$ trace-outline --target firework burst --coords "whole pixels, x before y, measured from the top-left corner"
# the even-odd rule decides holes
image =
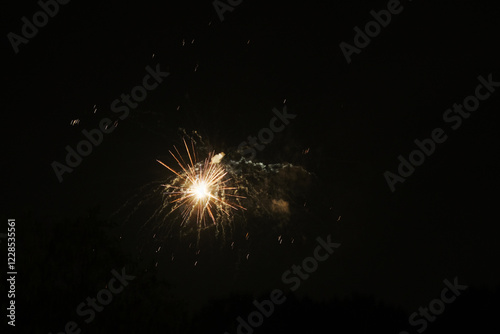
[[[236,195],[237,187],[233,187],[229,186],[231,179],[226,177],[227,172],[220,161],[225,154],[221,153],[214,155],[215,152],[211,152],[205,160],[198,163],[193,141],[191,141],[191,152],[185,140],[183,140],[189,161],[186,163],[176,146],[174,148],[177,155],[169,151],[179,166],[180,170],[175,170],[158,159],[157,161],[177,176],[171,183],[163,185],[165,192],[167,205],[172,205],[170,212],[179,211],[182,217],[181,227],[195,219],[198,228],[208,227],[210,220],[213,225],[232,216],[232,210],[246,209],[235,202],[230,202],[229,198],[236,200],[246,197]]]

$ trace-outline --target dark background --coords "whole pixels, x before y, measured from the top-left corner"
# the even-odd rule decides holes
[[[493,2],[457,1],[423,2],[403,2],[404,10],[348,64],[338,44],[343,41],[353,45],[354,26],[362,27],[371,19],[370,10],[386,9],[387,1],[284,2],[244,1],[220,21],[211,2],[70,1],[16,55],[6,37],[8,32],[20,33],[22,16],[30,17],[41,8],[33,1],[2,4],[3,63],[2,134],[2,232],[6,231],[6,218],[16,218],[17,286],[17,333],[61,332],[67,321],[75,320],[84,333],[236,333],[236,316],[246,317],[254,309],[251,301],[265,299],[275,287],[285,291],[288,299],[255,333],[318,332],[360,333],[414,331],[408,323],[408,316],[440,295],[445,278],[470,286],[426,331],[442,333],[464,329],[480,332],[498,313],[499,292],[498,201],[498,90],[455,131],[442,121],[444,111],[474,92],[479,74],[500,81],[498,37],[500,12]],[[279,191],[290,194],[291,216],[286,223],[248,212],[246,225],[225,238],[215,237],[209,229],[198,246],[165,231],[170,220],[146,222],[150,206],[128,220],[114,213],[122,207],[125,214],[147,194],[143,186],[172,176],[154,160],[168,158],[168,150],[181,142],[182,130],[199,132],[209,148],[235,156],[239,143],[269,124],[273,108],[283,109],[298,116],[253,160],[266,164],[289,163],[305,168],[312,176],[303,196],[296,193],[292,179]],[[103,117],[117,118],[110,110],[111,102],[141,83],[147,66],[157,65],[171,75],[117,126],[60,184],[50,164],[54,161],[64,163],[66,144],[74,147],[83,137],[81,130],[96,128]],[[397,172],[398,154],[407,157],[414,148],[413,140],[427,138],[435,127],[443,127],[449,138],[393,193],[382,176],[385,171]],[[312,254],[318,236],[329,236],[342,246],[293,294],[280,278],[283,272]],[[137,277],[88,325],[75,312],[77,305],[103,288],[114,270],[124,267]]]

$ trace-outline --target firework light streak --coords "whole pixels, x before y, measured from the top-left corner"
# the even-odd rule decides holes
[[[176,177],[171,183],[163,185],[166,197],[166,205],[173,205],[169,213],[171,213],[177,210],[181,211],[182,220],[181,227],[190,221],[196,215],[196,223],[198,228],[202,228],[208,226],[207,217],[210,217],[213,225],[217,225],[217,221],[220,219],[231,217],[231,210],[246,209],[238,204],[229,202],[225,197],[232,197],[236,199],[245,197],[234,194],[238,188],[228,186],[230,178],[226,178],[227,173],[220,161],[225,154],[221,153],[214,155],[215,152],[210,153],[204,161],[197,162],[196,154],[193,141],[191,141],[191,153],[185,140],[183,140],[190,163],[186,163],[176,146],[174,146],[177,156],[171,151],[169,151],[181,169],[179,172],[159,160],[156,161],[176,175]]]

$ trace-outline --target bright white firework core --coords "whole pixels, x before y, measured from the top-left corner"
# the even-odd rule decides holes
[[[201,181],[194,184],[193,183],[192,189],[197,199],[201,200],[209,196],[210,194],[206,183],[202,181]]]

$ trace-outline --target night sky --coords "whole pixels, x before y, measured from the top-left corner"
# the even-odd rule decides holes
[[[5,332],[32,333],[402,333],[482,332],[498,315],[500,301],[498,219],[500,88],[499,7],[492,1],[391,1],[278,2],[260,1],[140,2],[124,1],[49,3],[50,16],[35,16],[44,23],[32,30],[33,16],[43,8],[45,0],[2,4],[3,55],[2,172],[2,259],[7,267],[7,219],[15,219],[16,271],[15,328],[3,314]],[[155,216],[164,201],[161,185],[172,183],[175,175],[155,160],[180,169],[169,152],[175,145],[187,160],[183,140],[194,141],[199,161],[212,152],[225,154],[222,161],[244,207],[199,228],[192,218],[182,227],[180,210]],[[286,300],[260,321],[254,301],[268,300],[277,288]],[[67,146],[75,152],[87,133],[95,133],[90,153],[68,167]],[[114,297],[91,317],[78,311],[78,306],[99,295]],[[316,256],[307,278],[292,273],[300,287],[283,278],[286,272]],[[108,282],[123,270],[133,277],[119,292],[111,294]],[[5,268],[1,303],[4,314],[10,302]],[[330,253],[324,243],[328,238],[337,247]],[[452,291],[453,281],[468,288]],[[421,308],[430,308],[428,318],[419,313]],[[454,302],[442,302],[454,294]]]

